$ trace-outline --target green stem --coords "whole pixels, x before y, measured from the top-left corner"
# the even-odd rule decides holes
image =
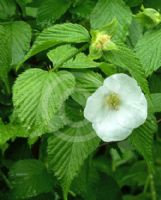
[[[157,200],[157,196],[155,188],[154,177],[152,173],[151,172],[149,176],[150,182],[150,188],[151,192],[152,200]]]
[[[7,94],[9,94],[10,96],[11,92],[10,87],[8,79],[8,77],[7,77],[3,80],[6,90]]]
[[[55,66],[51,71],[54,71],[64,64],[66,62],[75,56],[79,53],[87,49],[89,45],[90,44],[86,44],[79,49],[78,50],[78,51],[74,53],[67,58],[63,60],[62,61],[62,62]]]
[[[150,182],[150,177],[148,176],[145,183],[144,187],[144,191],[142,192],[146,193],[148,189]]]

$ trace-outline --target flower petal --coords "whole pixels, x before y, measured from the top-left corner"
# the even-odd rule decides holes
[[[132,132],[132,128],[124,127],[117,123],[114,118],[112,119],[109,117],[103,121],[100,123],[101,122],[96,122],[92,124],[93,128],[95,129],[96,133],[103,141],[107,142],[120,141],[126,139]]]
[[[107,111],[104,104],[104,99],[107,94],[108,94],[108,90],[103,86],[101,86],[101,87],[97,89],[95,93],[94,93],[87,99],[86,106],[84,110],[84,114],[85,118],[91,122],[98,121],[96,120],[101,119],[103,118],[107,115]]]

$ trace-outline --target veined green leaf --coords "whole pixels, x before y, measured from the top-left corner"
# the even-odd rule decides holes
[[[57,66],[60,66],[60,68],[62,64],[70,58],[72,58],[78,51],[78,49],[74,47],[69,44],[65,44],[67,45],[62,45],[57,47],[57,48],[54,49],[49,51],[47,54],[48,58],[52,61],[54,67],[57,68]]]
[[[9,41],[9,46],[11,43],[11,56],[12,60],[11,65],[15,65],[22,60],[25,54],[28,50],[30,46],[31,34],[31,30],[30,25],[22,21],[15,21],[15,22],[7,24],[4,27],[6,28],[6,32],[9,32],[10,37],[8,43]]]
[[[92,71],[85,71],[83,72],[73,72],[74,77],[75,75],[76,82],[76,86],[74,91],[72,95],[72,98],[78,103],[84,107],[86,103],[87,98],[91,95],[91,93],[95,92],[95,90],[103,84],[103,79],[101,75]]]
[[[62,68],[73,68],[77,69],[76,68],[80,69],[87,68],[95,68],[99,66],[101,64],[94,61],[89,57],[87,56],[83,53],[78,53],[80,54],[76,55],[76,57],[69,60],[62,65]]]
[[[83,121],[75,123],[74,122],[73,126],[65,128],[58,132],[54,133],[54,135],[49,138],[48,141],[48,154],[49,166],[54,172],[57,178],[59,179],[64,192],[64,193],[65,200],[69,189],[74,177],[76,176],[81,167],[85,160],[97,147],[99,143],[99,139],[97,137],[90,124],[86,121]]]
[[[30,26],[26,23],[22,21],[14,21],[16,22],[6,23],[0,26],[0,67],[0,75],[3,80],[6,78],[8,72],[11,68],[11,66],[16,64],[21,61],[25,54],[25,53],[29,48],[29,46],[31,38],[31,30]]]
[[[0,25],[0,78],[4,81],[6,80],[7,74],[10,68],[11,59],[10,55],[8,55],[10,51],[10,46],[8,44],[9,36],[10,36],[6,31],[4,26]]]
[[[105,54],[104,58],[111,63],[123,68],[129,71],[132,76],[136,79],[138,83],[141,87],[145,93],[149,93],[148,84],[143,70],[140,61],[137,57],[133,51],[124,45],[118,45],[118,49],[111,51]]]
[[[115,17],[118,21],[118,30],[116,34],[116,38],[123,40],[125,39],[128,31],[128,28],[131,22],[132,18],[132,14],[130,10],[122,0],[99,0],[92,12],[90,20],[92,29],[99,29],[111,22]]]
[[[153,138],[154,134],[157,130],[157,125],[156,120],[154,116],[150,116],[145,123],[140,127],[136,129],[130,137],[132,143],[138,152],[141,153],[148,165],[151,170],[153,170],[153,166],[154,162],[153,157]]]
[[[1,0],[0,3],[0,19],[6,19],[14,15],[16,10],[16,5],[14,1],[12,0]]]
[[[142,37],[141,38],[138,42],[135,49],[137,55],[139,59],[140,59],[143,66],[143,68],[145,72],[146,76],[148,76],[150,75],[155,71],[161,66],[161,59],[160,61],[161,53],[161,39],[160,41],[161,35],[161,29],[157,29],[159,30],[155,30],[149,31]]]
[[[161,112],[161,93],[155,93],[150,95],[152,101],[153,107],[153,112]]]
[[[11,190],[12,198],[17,199],[24,199],[31,197],[36,196],[39,194],[47,192],[52,191],[53,185],[53,181],[52,177],[48,174],[47,170],[41,161],[36,160],[32,159],[28,159],[30,160],[21,160],[17,162],[12,166],[10,170],[9,175],[13,189]]]
[[[85,162],[78,175],[74,180],[72,186],[73,191],[80,195],[85,200],[108,200],[106,199],[113,200],[122,200],[122,195],[118,184],[111,176],[107,175],[107,170],[106,173],[99,172],[96,168],[94,164],[90,159],[90,161],[86,160],[89,162]]]
[[[64,71],[56,72],[50,72],[39,69],[29,69],[19,76],[16,81],[13,88],[13,102],[19,118],[26,128],[35,130],[41,130],[43,134],[43,132],[50,123],[54,116],[61,107],[64,102],[74,90],[75,81],[73,75],[69,72]]]
[[[96,3],[96,1],[94,0],[84,0],[79,2],[78,2],[76,6],[73,7],[69,10],[74,14],[75,14],[79,17],[80,17],[84,18],[89,19],[91,13]]]
[[[67,10],[70,6],[71,5],[71,1],[61,0],[46,0],[44,1],[43,1],[38,9],[37,20],[38,24],[40,24],[42,26],[47,25],[51,25],[49,24],[53,23],[63,15]]]
[[[32,56],[38,53],[51,47],[53,47],[59,44],[66,43],[76,43],[87,42],[91,39],[90,38],[88,31],[82,26],[78,24],[66,23],[64,24],[58,24],[48,28],[44,30],[40,34],[36,39],[32,47],[25,57],[24,60],[24,61],[31,57]]]
[[[77,48],[73,47],[72,46],[67,44],[68,45],[63,45],[56,48],[52,50],[47,54],[50,60],[52,61],[55,68],[59,67],[62,68],[81,68],[79,69],[88,68],[94,68],[99,66],[101,64],[94,61],[89,57],[87,56],[83,53],[79,53],[79,51]]]
[[[6,125],[1,122],[0,123],[0,146],[5,144],[8,140],[13,139],[17,137],[27,137],[28,135],[27,131],[20,126],[18,125],[10,124],[6,124]]]

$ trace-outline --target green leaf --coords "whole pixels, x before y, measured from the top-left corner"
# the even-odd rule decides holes
[[[94,62],[91,58],[87,56],[83,53],[79,53],[79,50],[76,48],[72,46],[67,44],[68,45],[63,45],[56,48],[48,52],[48,57],[52,62],[55,68],[59,67],[62,68],[81,68],[79,69],[88,68],[94,68],[99,66],[100,64],[101,63]]]
[[[99,66],[101,64],[94,61],[89,57],[87,56],[83,53],[78,53],[80,54],[76,55],[76,57],[69,60],[62,65],[62,68],[73,68],[77,69],[76,68],[80,69],[87,68],[95,68]]]
[[[92,71],[86,71],[82,72],[73,72],[73,76],[74,75],[76,80],[76,84],[74,92],[72,95],[72,98],[77,102],[84,107],[86,103],[87,98],[99,87],[103,84],[103,79],[101,75]]]
[[[133,19],[129,29],[128,41],[130,46],[132,47],[136,47],[135,46],[140,38],[143,36],[143,27],[134,17]]]
[[[31,38],[31,30],[30,26],[26,23],[21,21],[16,21],[14,22],[8,23],[1,25],[0,26],[0,67],[1,65],[0,71],[0,75],[2,80],[6,79],[7,75],[7,74],[11,68],[11,65],[14,65],[21,61],[25,54],[25,53],[29,48],[29,46]]]
[[[90,20],[92,29],[99,29],[111,22],[115,17],[118,21],[118,30],[116,35],[118,39],[124,40],[126,37],[128,30],[128,28],[131,22],[132,18],[132,14],[129,8],[125,4],[122,0],[99,0],[92,12]]]
[[[43,1],[38,9],[37,20],[38,24],[42,25],[40,26],[49,25],[53,23],[58,19],[67,11],[71,4],[71,1],[61,0],[46,0],[44,1]]]
[[[150,95],[152,101],[153,107],[153,112],[161,112],[161,93],[155,93]]]
[[[16,64],[22,60],[25,54],[28,50],[30,46],[31,34],[31,27],[26,22],[20,21],[13,21],[15,22],[11,23],[5,25],[6,31],[7,32],[9,32],[10,37],[8,42],[9,42],[8,46],[9,45],[11,44],[10,48],[12,61],[11,64],[11,65],[15,65]]]
[[[72,187],[73,191],[81,196],[85,200],[99,200],[97,199],[104,200],[122,200],[122,196],[121,191],[118,184],[117,183],[113,178],[105,173],[99,173],[95,167],[92,161],[90,162],[85,162],[85,163],[81,169],[78,176],[77,176],[73,182]]]
[[[144,70],[143,72],[142,66],[139,59],[137,57],[133,51],[124,45],[117,45],[119,49],[111,51],[105,54],[104,58],[111,63],[123,68],[129,71],[132,76],[136,79],[138,83],[145,93],[149,93],[148,85],[147,81],[145,77]]]
[[[39,130],[43,131],[40,133],[42,134],[53,118],[54,114],[56,114],[60,109],[65,101],[73,91],[75,83],[74,78],[70,72],[63,71],[57,72],[46,71],[39,69],[30,69],[26,71],[18,77],[14,85],[13,90],[13,102],[16,110],[21,121],[27,129]]]
[[[152,1],[150,0],[144,0],[144,5],[149,8],[156,8],[157,10],[161,10],[161,1],[159,0]]]
[[[38,53],[51,47],[53,47],[59,44],[66,43],[76,43],[87,42],[91,39],[90,38],[88,31],[82,26],[78,24],[66,23],[64,24],[58,24],[48,28],[41,32],[40,34],[36,39],[32,47],[25,57],[24,60],[24,61],[31,57],[32,56]]]
[[[28,135],[27,131],[24,129],[19,125],[10,124],[6,124],[6,125],[1,122],[0,123],[0,146],[5,144],[8,140],[13,139],[16,137],[27,137]]]
[[[1,0],[0,3],[0,19],[5,19],[9,18],[15,14],[16,9],[16,5],[14,1],[12,0]]]
[[[161,39],[161,29],[156,30],[148,31],[138,42],[135,49],[137,55],[139,59],[140,59],[143,66],[143,68],[145,72],[146,76],[148,76],[150,75],[160,67],[161,63],[160,57],[161,55],[161,42],[160,37]]]
[[[72,123],[70,127],[67,127],[56,133],[48,139],[48,155],[49,165],[50,167],[54,172],[56,176],[60,181],[64,194],[64,199],[66,199],[67,193],[69,189],[73,179],[77,174],[85,160],[97,147],[99,143],[99,139],[96,136],[96,135],[91,126],[87,121],[78,121],[80,122]]]
[[[0,78],[4,81],[6,80],[7,74],[9,70],[10,66],[11,58],[8,54],[9,54],[10,50],[8,43],[9,37],[10,36],[6,31],[4,26],[0,25],[0,67],[1,65],[0,70]]]
[[[79,17],[89,19],[91,13],[96,3],[96,1],[94,0],[86,0],[78,2],[76,6],[72,6],[74,7],[69,10],[73,13],[71,14],[75,14]]]
[[[156,120],[154,116],[150,116],[144,124],[135,130],[134,131],[132,135],[130,137],[131,141],[133,145],[136,149],[144,158],[148,165],[151,170],[153,170],[153,166],[154,162],[153,157],[153,138],[154,134],[157,130],[157,125]]]
[[[36,196],[39,194],[47,192],[52,191],[53,185],[53,180],[49,174],[48,173],[45,167],[42,162],[37,160],[31,159],[27,160],[21,160],[17,162],[12,166],[10,170],[9,175],[13,189],[11,190],[12,198],[18,199],[22,199],[31,197]]]
[[[63,63],[74,56],[78,51],[78,49],[70,45],[71,44],[65,44],[67,45],[62,45],[57,47],[57,48],[50,50],[47,54],[48,57],[51,61],[52,62],[54,67],[57,68],[57,66],[59,66],[63,65]]]

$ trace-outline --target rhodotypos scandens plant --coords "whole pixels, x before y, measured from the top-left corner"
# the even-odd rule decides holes
[[[122,74],[116,74],[109,77],[104,80],[103,86],[99,87],[87,100],[86,106],[84,112],[85,118],[92,122],[92,125],[95,130],[97,135],[104,141],[108,142],[115,141],[120,141],[125,139],[131,134],[134,129],[138,127],[144,123],[147,117],[147,101],[143,93],[135,80],[129,76],[121,73]]]

